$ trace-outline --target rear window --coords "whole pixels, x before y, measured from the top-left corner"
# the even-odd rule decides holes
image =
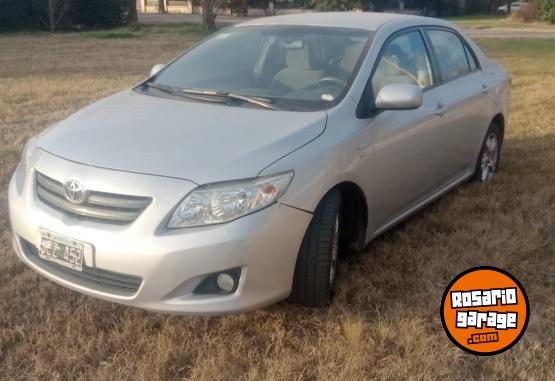
[[[443,81],[450,80],[465,75],[471,71],[465,47],[460,39],[455,33],[442,30],[428,30],[427,32],[439,66],[441,77]]]
[[[465,45],[465,51],[467,55],[467,58],[469,63],[470,71],[473,71],[477,69],[478,67],[476,60],[474,57],[475,56],[471,53],[469,48]]]

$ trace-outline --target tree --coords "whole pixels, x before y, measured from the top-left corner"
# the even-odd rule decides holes
[[[134,23],[138,22],[137,5],[137,4],[136,0],[126,0],[127,18],[127,22],[130,23]]]
[[[253,1],[243,0],[235,0],[231,2],[232,8],[234,8],[238,16],[244,17],[248,16],[248,3]]]
[[[47,14],[46,19],[41,17],[41,22],[45,25],[50,32],[55,32],[61,24],[64,18],[67,14],[69,10],[70,2],[69,0],[48,0],[47,5]]]
[[[217,14],[214,12],[214,8],[217,4],[218,0],[201,0],[201,4],[203,24],[204,29],[212,30],[216,28],[215,22]]]
[[[354,7],[355,3],[353,0],[310,0],[309,3],[310,6],[316,9],[326,11],[341,11],[350,10]]]
[[[539,0],[540,10],[540,18],[545,21],[547,21],[551,23],[555,23],[555,0]]]
[[[40,16],[42,16],[38,11],[37,0],[31,1],[5,0],[0,0],[0,31],[12,31],[34,29],[40,27]]]
[[[159,13],[167,13],[166,6],[166,0],[158,0]]]
[[[276,1],[274,0],[248,0],[247,3],[249,7],[263,9],[266,16],[274,15],[275,5]]]

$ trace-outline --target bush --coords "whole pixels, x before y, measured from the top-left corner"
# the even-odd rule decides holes
[[[125,18],[124,7],[125,3],[121,0],[73,0],[72,2],[70,19],[72,25],[77,25],[95,28],[96,27],[115,27],[120,26],[126,22]]]
[[[489,13],[491,5],[489,0],[466,0],[464,10],[464,14],[467,15],[485,14]]]
[[[131,0],[54,0],[55,10],[55,29],[66,29],[78,26],[91,28],[104,27],[115,27],[127,23],[127,10]],[[13,31],[39,29],[49,29],[49,0],[0,0],[0,31]]]
[[[520,8],[516,12],[512,12],[512,17],[524,22],[528,22],[537,21],[539,14],[539,5],[535,2],[531,2],[527,3],[523,3]]]
[[[555,23],[555,0],[539,0],[539,10],[540,18],[545,21],[552,22],[550,23]]]
[[[342,11],[351,10],[355,3],[351,0],[312,0],[308,2],[311,7],[318,10],[327,11]]]
[[[38,14],[34,2],[30,0],[0,0],[0,31],[12,31],[24,29],[34,29],[39,27]]]

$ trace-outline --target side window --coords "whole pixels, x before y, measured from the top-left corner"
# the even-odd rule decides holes
[[[413,31],[399,36],[388,42],[382,53],[372,80],[373,93],[376,97],[378,93],[385,85],[394,84],[414,84],[419,86],[423,89],[433,85],[431,67],[430,62],[422,36],[419,31]]]
[[[470,71],[472,71],[476,70],[478,66],[475,59],[473,55],[470,51],[468,47],[465,44],[465,50],[468,60],[470,67]]]
[[[461,76],[470,72],[469,64],[463,43],[457,35],[451,32],[440,30],[430,30],[427,31],[431,44],[439,65],[439,69],[443,80],[449,80]]]

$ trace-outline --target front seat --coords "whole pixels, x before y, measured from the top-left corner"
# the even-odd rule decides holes
[[[292,49],[287,51],[286,62],[287,66],[274,76],[273,82],[281,86],[291,90],[299,90],[317,84],[319,80],[323,78],[324,74],[324,70],[314,70],[311,60],[311,53],[309,44],[305,42],[302,48],[298,49]]]
[[[382,57],[372,80],[373,92],[375,97],[383,87],[390,84],[408,84],[419,85],[418,77],[409,71],[413,65],[406,57],[404,53],[400,48],[393,44],[387,48],[387,50]]]
[[[345,48],[343,56],[339,65],[339,68],[344,75],[348,78],[351,76],[355,68],[361,57],[361,54],[365,46],[365,43],[353,43]]]

